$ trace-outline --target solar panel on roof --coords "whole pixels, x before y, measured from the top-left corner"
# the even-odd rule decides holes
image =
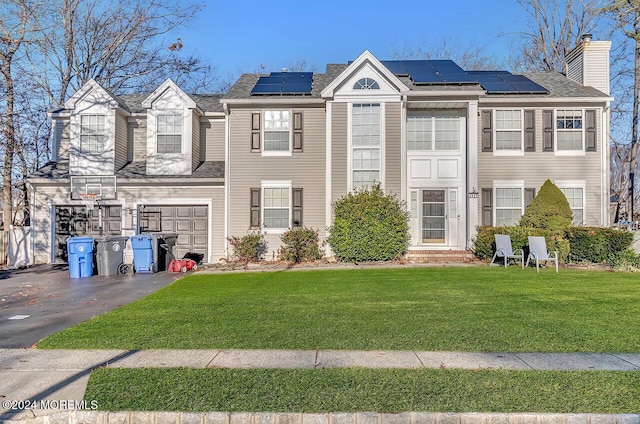
[[[313,76],[313,72],[273,72],[266,76],[260,77],[251,91],[251,94],[311,94]]]
[[[394,75],[401,76],[408,76],[408,73],[403,64],[402,61],[382,61],[383,65],[389,69]]]
[[[487,93],[493,94],[504,93],[517,93],[517,91],[514,87],[509,84],[505,82],[480,82],[481,86],[487,91]]]

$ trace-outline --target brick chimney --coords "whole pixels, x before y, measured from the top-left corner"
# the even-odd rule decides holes
[[[567,77],[585,86],[590,86],[599,90],[608,95],[610,94],[610,75],[609,71],[610,67],[609,54],[611,46],[611,41],[593,41],[591,33],[582,35],[580,43],[567,55],[566,60]]]

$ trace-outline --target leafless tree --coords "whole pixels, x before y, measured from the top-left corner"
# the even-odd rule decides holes
[[[632,105],[630,111],[621,111],[622,115],[627,115],[631,122],[631,133],[628,141],[629,149],[627,160],[629,164],[628,173],[628,185],[630,205],[628,213],[629,220],[633,220],[635,197],[635,172],[637,168],[638,142],[638,128],[640,85],[640,3],[636,0],[612,0],[602,10],[613,22],[615,31],[624,36],[628,48],[626,50],[630,56],[626,63],[633,64],[622,71],[620,76],[622,80],[628,82],[623,86],[632,89],[631,100]],[[621,91],[621,95],[629,97],[630,91]]]
[[[579,41],[581,36],[586,33],[593,33],[599,20],[599,8],[602,0],[517,0],[520,5],[530,18],[528,28],[516,34],[520,40],[518,47],[514,49],[514,53],[511,59],[511,68],[515,70],[528,71],[565,72],[565,57],[576,45]]]
[[[15,64],[19,57],[19,50],[27,38],[29,31],[29,23],[32,18],[32,10],[27,0],[11,0],[3,2],[0,17],[0,72],[2,76],[2,85],[4,101],[4,112],[0,117],[0,136],[3,142],[3,151],[4,155],[2,187],[2,194],[4,225],[4,232],[9,231],[9,226],[12,222],[12,175],[16,144],[16,111],[17,113],[15,78]]]
[[[425,42],[421,45],[417,47],[411,46],[405,46],[392,52],[392,58],[397,60],[406,59],[448,59],[453,61],[466,70],[492,70],[500,67],[500,63],[491,55],[485,52],[484,48],[479,46],[459,46],[456,42],[449,38],[443,38],[433,43]]]

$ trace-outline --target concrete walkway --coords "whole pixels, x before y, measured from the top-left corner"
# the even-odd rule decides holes
[[[2,403],[0,410],[0,420],[30,418],[50,414],[53,410],[40,408],[42,400],[58,401],[47,405],[58,410],[82,409],[72,401],[82,401],[91,370],[101,367],[118,368],[181,367],[200,368],[289,368],[312,369],[351,367],[382,368],[405,368],[537,370],[574,370],[640,371],[640,354],[546,353],[484,353],[462,352],[312,350],[305,351],[287,350],[143,350],[137,351],[115,350],[56,350],[0,349],[0,399]],[[35,408],[26,408],[18,403],[11,405],[8,401],[38,401]]]

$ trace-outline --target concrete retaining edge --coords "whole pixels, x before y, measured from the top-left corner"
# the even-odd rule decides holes
[[[140,412],[136,411],[116,412],[90,411],[65,411],[32,418],[4,419],[0,418],[0,423],[23,424],[531,424],[640,424],[640,414],[566,414],[544,413],[440,413],[420,412],[386,413],[361,412],[355,413],[320,413],[218,412],[195,413],[187,412]]]

